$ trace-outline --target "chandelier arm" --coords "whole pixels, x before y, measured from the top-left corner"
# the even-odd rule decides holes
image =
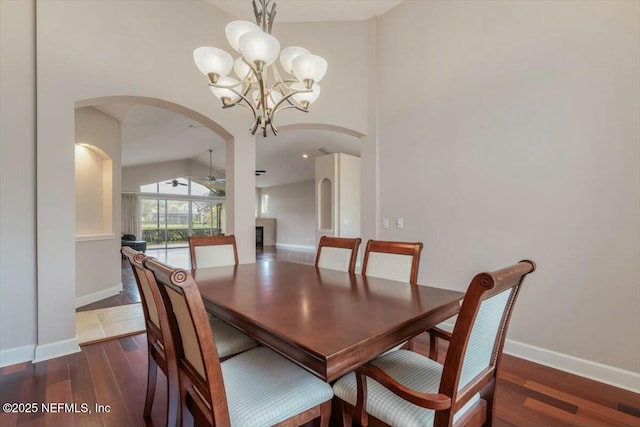
[[[278,132],[278,130],[273,123],[273,121],[272,119],[269,123],[272,133],[273,131],[274,136],[277,136]],[[266,137],[266,128],[264,132],[265,132],[264,136]]]
[[[215,87],[228,89],[238,96],[233,102],[223,103],[222,109],[224,109],[233,107],[237,105],[245,106],[247,108],[253,113],[254,119],[258,117],[255,109],[252,104],[245,95],[246,94],[241,93],[234,88],[238,85],[230,86],[225,86],[215,85],[210,83],[209,85]],[[243,100],[245,104],[242,103]]]
[[[252,0],[252,4],[254,13],[255,21],[256,19],[256,24],[260,26],[261,16],[261,12],[258,11],[256,3],[256,0]],[[264,31],[264,28],[263,29]]]
[[[277,3],[273,2],[269,13],[268,28],[268,33],[271,34],[272,30],[273,22],[274,22],[277,11],[276,10],[276,4]],[[273,133],[275,134],[277,131]],[[272,129],[273,131],[273,126]]]
[[[292,91],[292,92],[286,95],[273,107],[271,117],[273,118],[277,112],[281,109],[290,108],[297,108],[302,111],[309,111],[299,107],[297,104],[290,101],[290,98],[300,92],[298,92]],[[286,100],[290,105],[291,106],[287,106],[280,108],[280,107]]]
[[[305,113],[307,113],[310,111],[307,109],[303,109],[302,107],[294,105],[288,105],[281,107],[278,111],[289,109],[295,109]],[[272,115],[273,117],[273,114]]]
[[[261,122],[264,124],[269,118],[267,115],[268,102],[266,98],[265,87],[265,82],[263,76],[263,70],[264,64],[259,64],[257,68],[258,73],[257,71],[256,75],[258,83],[259,97],[259,105],[261,105],[261,108],[259,108],[261,118]]]

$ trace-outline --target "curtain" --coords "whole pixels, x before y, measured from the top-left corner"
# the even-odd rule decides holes
[[[138,240],[142,238],[141,234],[140,217],[141,219],[140,210],[140,198],[138,194],[129,194],[123,193],[121,206],[122,216],[122,234],[134,234]]]

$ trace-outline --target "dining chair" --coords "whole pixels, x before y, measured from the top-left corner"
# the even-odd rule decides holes
[[[238,265],[238,261],[236,241],[234,235],[217,235],[215,236],[190,236],[188,239],[192,269],[214,267]],[[251,338],[240,331],[223,320],[209,313],[209,316],[212,328],[217,331],[216,338],[219,356],[223,359],[246,350],[256,347],[257,343]]]
[[[167,426],[176,426],[179,418],[179,384],[175,349],[167,317],[161,316],[157,307],[159,302],[163,303],[153,276],[144,268],[142,263],[147,256],[125,245],[121,250],[122,255],[127,259],[132,270],[141,300],[145,321],[147,336],[148,371],[147,380],[147,385],[143,417],[150,418],[155,394],[158,366],[167,377],[167,408],[165,422]]]
[[[417,285],[417,280],[420,261],[420,257],[423,246],[422,242],[409,242],[368,240],[365,250],[362,268],[362,274],[366,276],[376,277],[408,283],[412,285]],[[405,341],[388,351],[392,351],[404,347],[410,350],[413,349],[413,340]]]
[[[183,417],[189,411],[192,415],[196,426],[250,426],[301,425],[319,417],[321,426],[328,426],[331,410],[332,389],[330,385],[264,346],[244,352],[223,362],[219,359],[214,338],[217,331],[210,326],[200,293],[192,277],[183,270],[170,268],[154,259],[146,259],[144,264],[153,274],[160,288],[164,303],[163,308],[169,319],[177,349],[180,380],[180,398]]]
[[[368,426],[369,416],[385,425],[413,426],[492,425],[494,417],[494,395],[496,376],[499,368],[508,325],[516,299],[525,276],[535,270],[535,264],[531,261],[523,261],[491,273],[481,273],[475,276],[468,287],[450,341],[449,348],[443,365],[415,352],[399,350],[379,357],[341,378],[334,385],[334,392],[342,409],[344,425],[350,427],[353,417],[364,427]]]
[[[421,252],[424,245],[420,242],[403,242],[391,241],[369,240],[366,245],[363,262],[362,270],[362,274],[367,276],[376,277],[405,282],[413,285],[417,285],[417,279]]]
[[[188,237],[191,265],[192,269],[224,266],[237,265],[238,263],[236,240],[234,235],[219,235],[215,236],[192,236]]]
[[[349,238],[322,236],[319,241],[315,264],[316,267],[343,271],[351,273],[355,273],[355,266],[358,253],[358,249],[361,242],[361,238]]]

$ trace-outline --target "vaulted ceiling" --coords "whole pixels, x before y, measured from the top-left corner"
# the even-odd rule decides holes
[[[224,140],[209,129],[187,117],[156,107],[134,104],[113,103],[102,105],[97,108],[120,121],[122,125],[122,166],[126,167],[174,160],[191,159],[209,167],[209,149],[213,149],[213,169],[225,173],[226,148]],[[360,156],[360,139],[354,136],[323,129],[306,129],[281,132],[275,137],[258,137],[256,147],[256,168],[268,172],[256,178],[256,186],[267,187],[314,179],[314,158],[323,154],[340,152]],[[278,11],[277,18],[278,22],[343,21],[365,20],[384,13],[398,4],[403,0],[343,0],[339,1],[279,0],[277,4]],[[206,0],[211,4],[240,19],[253,20],[252,9],[250,1],[226,0]],[[212,108],[219,108],[215,100],[212,96]]]

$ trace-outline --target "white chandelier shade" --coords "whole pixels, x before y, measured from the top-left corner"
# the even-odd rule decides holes
[[[245,34],[249,32],[258,31],[263,31],[258,25],[248,21],[237,20],[239,21],[233,21],[227,24],[225,28],[225,33],[228,41],[231,46],[235,51],[240,52],[240,44],[239,39]]]
[[[252,64],[263,63],[269,66],[277,59],[280,51],[280,44],[277,39],[269,34],[259,31],[251,31],[241,36],[239,41],[240,45],[240,51],[247,62]]]
[[[293,47],[288,47],[282,50],[280,56],[280,62],[285,71],[290,74],[293,74],[292,63],[293,59],[294,59],[298,56],[305,54],[310,54],[310,51],[304,48],[296,46],[291,46]]]
[[[200,71],[206,75],[213,74],[223,77],[227,75],[231,70],[233,66],[233,58],[226,51],[213,47],[201,47],[194,50],[194,60]]]
[[[314,82],[319,82],[324,76],[327,70],[327,61],[320,56],[309,54],[302,54],[292,59],[291,66],[294,74],[298,79],[303,81],[310,80]]]
[[[226,24],[225,34],[231,47],[242,55],[234,60],[232,56],[224,50],[214,47],[200,47],[194,50],[194,60],[199,70],[207,76],[212,93],[221,100],[224,108],[242,105],[246,107],[253,113],[254,121],[250,129],[253,135],[260,126],[265,137],[269,126],[275,136],[277,130],[274,124],[274,116],[281,110],[293,108],[307,113],[310,104],[317,100],[320,94],[320,86],[316,83],[321,81],[327,71],[327,61],[302,47],[293,46],[282,49],[278,40],[270,34],[275,14],[276,5],[275,0],[252,0],[256,24],[248,21],[237,20]],[[277,57],[284,73],[278,72]],[[232,70],[239,80],[228,76]]]

